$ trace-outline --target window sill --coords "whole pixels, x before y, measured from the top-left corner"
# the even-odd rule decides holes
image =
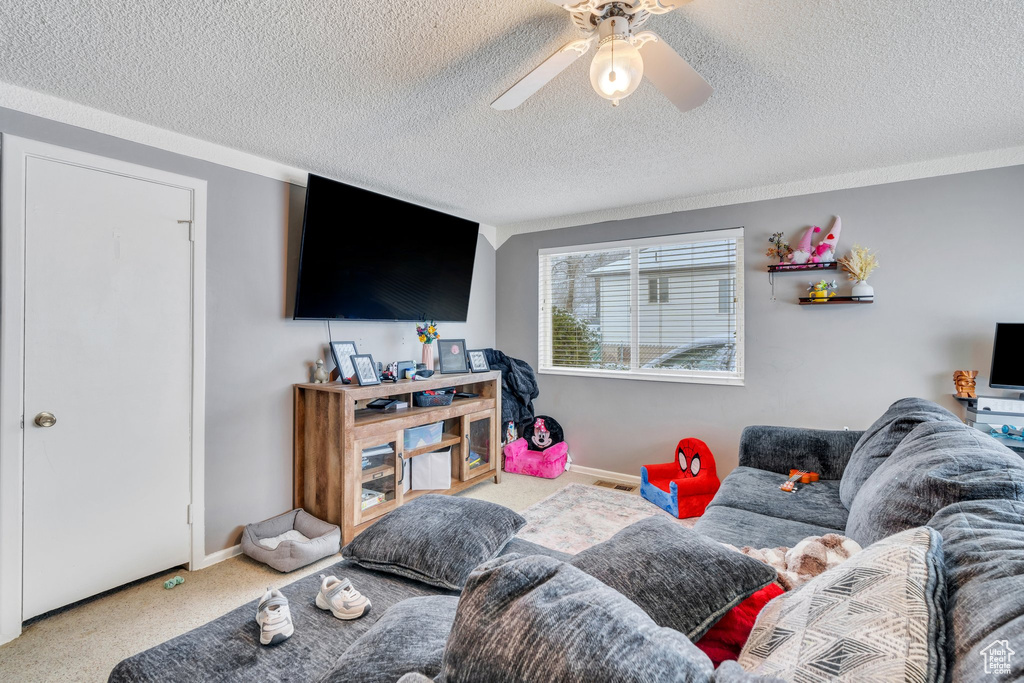
[[[706,374],[671,374],[653,371],[628,371],[575,368],[541,367],[538,372],[543,375],[553,375],[592,378],[634,380],[733,386],[745,386],[744,378],[738,375]]]

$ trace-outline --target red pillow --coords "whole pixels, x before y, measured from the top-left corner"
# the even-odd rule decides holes
[[[775,583],[771,583],[762,589],[756,592],[726,613],[695,645],[711,659],[717,668],[725,660],[737,660],[741,650],[749,637],[758,615],[769,601],[785,592]]]

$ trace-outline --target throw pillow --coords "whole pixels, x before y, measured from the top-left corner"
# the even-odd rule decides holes
[[[784,590],[777,583],[771,583],[749,597],[724,615],[695,645],[708,656],[716,667],[725,661],[738,659],[740,653],[749,636],[759,614],[769,601],[783,594]]]
[[[525,519],[510,509],[490,502],[437,494],[426,494],[406,504],[381,518],[342,549],[342,556],[364,567],[409,578],[433,585],[454,590],[461,589],[473,568],[497,555],[504,546],[525,523]]]
[[[656,683],[711,680],[713,669],[710,660],[679,632],[658,626],[638,607],[610,587],[570,565],[550,557],[506,555],[477,568],[465,584],[443,659],[441,678],[446,683],[535,683],[539,681],[557,681],[561,683]]]
[[[840,500],[847,509],[851,508],[860,489],[871,474],[888,458],[907,435],[920,424],[926,422],[961,422],[952,413],[933,402],[918,398],[904,398],[893,403],[880,418],[865,431],[855,446],[841,478],[839,492]]]
[[[943,681],[945,676],[944,621],[945,588],[940,534],[924,526],[894,535],[868,547],[838,567],[828,571],[801,587],[770,602],[762,612],[737,662],[749,673],[803,681]]]
[[[606,541],[580,552],[570,563],[623,594],[645,611],[658,625],[676,629],[695,642],[727,612],[755,592],[776,579],[777,573],[772,567],[729,549],[665,516],[645,518],[625,528]]]
[[[1024,460],[988,436],[961,423],[929,422],[916,427],[864,484],[853,503],[847,523],[845,534],[864,546],[903,530],[925,524],[940,509],[954,502],[989,499],[1024,500]]]
[[[407,673],[416,672],[432,678],[440,672],[443,651],[454,620],[458,601],[457,596],[428,596],[407,599],[388,609],[378,621],[345,651],[334,670],[323,680],[327,683],[393,683]]]
[[[1024,577],[1024,502],[1005,500],[960,502],[943,508],[928,523],[942,535],[949,598],[947,611],[950,665],[953,680],[964,681],[980,679],[998,681],[1024,681],[1024,592],[1021,588]]]

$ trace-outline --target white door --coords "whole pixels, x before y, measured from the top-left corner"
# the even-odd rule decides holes
[[[24,434],[23,591],[22,617],[26,619],[139,578],[186,563],[190,557],[190,476],[192,351],[191,308],[192,297],[190,223],[193,203],[190,189],[52,159],[29,156],[25,161]]]

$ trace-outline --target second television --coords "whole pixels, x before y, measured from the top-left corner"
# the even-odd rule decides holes
[[[311,174],[308,179],[294,314],[294,319],[342,319],[465,322],[467,316],[479,227],[477,223]]]

